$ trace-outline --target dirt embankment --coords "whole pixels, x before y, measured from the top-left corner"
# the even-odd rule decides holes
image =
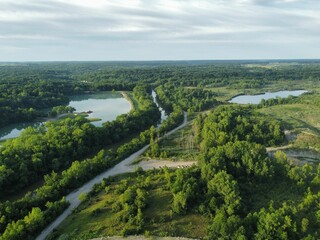
[[[130,106],[130,111],[134,111],[135,109],[135,107],[132,99],[128,96],[126,92],[122,91],[120,92],[123,97],[129,102]]]
[[[292,148],[292,145],[288,145],[286,146],[275,148],[267,148],[267,153],[268,151],[269,156],[273,156],[276,151],[283,151],[287,156],[288,160],[290,160],[292,164],[297,165],[303,165],[307,163],[317,164],[320,163],[320,153],[316,151],[309,149],[304,149]]]
[[[310,163],[315,164],[320,163],[320,152],[316,151],[312,149],[303,149],[295,148],[294,144],[288,144],[288,145],[277,147],[270,147],[266,148],[267,152],[268,152],[269,156],[273,156],[276,151],[282,151],[286,154],[288,159],[292,164],[297,165],[303,165],[307,163]],[[285,130],[285,138],[288,143],[292,142],[291,143],[295,141],[297,137],[297,134],[292,131]]]

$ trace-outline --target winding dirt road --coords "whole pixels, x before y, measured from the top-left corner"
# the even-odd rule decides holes
[[[168,167],[177,167],[190,166],[196,163],[194,162],[179,162],[163,161],[159,161],[153,160],[145,162],[141,162],[136,165],[131,165],[133,161],[137,158],[149,148],[149,144],[144,147],[113,167],[107,170],[86,183],[81,187],[67,195],[66,200],[70,202],[70,206],[57,218],[46,228],[42,231],[40,235],[35,239],[40,240],[44,240],[50,233],[53,229],[58,227],[61,222],[69,215],[70,215],[73,209],[79,206],[80,202],[78,198],[81,193],[88,193],[92,188],[95,183],[100,183],[102,179],[107,178],[111,176],[117,175],[122,173],[133,172],[135,167],[140,166],[145,170],[167,166]],[[169,136],[178,130],[186,126],[187,122],[187,114],[188,113],[184,112],[184,120],[181,125],[165,134],[163,137]]]

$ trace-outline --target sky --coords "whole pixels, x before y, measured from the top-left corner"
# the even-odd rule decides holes
[[[320,0],[124,0],[0,0],[0,61],[110,61],[133,60],[201,60],[251,59],[311,59],[320,58]]]

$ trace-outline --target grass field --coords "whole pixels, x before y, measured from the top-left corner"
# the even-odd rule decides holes
[[[225,87],[215,87],[211,88],[212,87],[204,89],[212,91],[215,93],[216,93],[216,99],[219,101],[227,101],[234,97],[234,96],[241,95],[246,94],[244,95],[249,95],[261,93],[261,91],[253,89],[241,89]]]
[[[186,213],[181,215],[174,214],[171,209],[171,205],[173,200],[173,196],[166,186],[166,181],[162,170],[153,170],[139,175],[135,173],[120,175],[107,182],[107,186],[111,186],[106,193],[103,189],[94,196],[83,202],[73,214],[69,216],[53,234],[48,238],[61,240],[70,239],[79,239],[83,240],[106,236],[121,236],[128,223],[119,222],[120,214],[112,211],[112,205],[120,199],[120,195],[119,190],[125,181],[127,181],[127,188],[134,185],[141,185],[142,183],[149,182],[147,197],[147,206],[143,211],[144,224],[139,234],[150,237],[152,240],[154,236],[165,237],[163,236],[182,237],[197,239],[207,236],[207,231],[210,220],[207,216],[197,213],[196,208],[190,210]],[[292,201],[298,204],[302,199],[304,192],[299,190],[294,181],[281,181],[276,185],[265,182],[255,185],[248,183],[241,184],[242,194],[243,199],[246,203],[244,212],[253,212],[258,211],[262,208],[268,208],[271,202],[275,208],[280,207],[284,201]]]
[[[258,185],[252,185],[242,186],[242,188],[250,188],[251,195],[247,197],[251,199],[247,207],[251,208],[251,212],[258,211],[262,208],[268,208],[271,199],[275,208],[281,207],[282,203],[289,200],[297,203],[301,201],[304,195],[304,193],[297,188],[296,184],[291,181],[279,181],[276,185],[268,183],[263,183],[263,182]]]
[[[279,105],[261,109],[258,110],[259,113],[265,114],[282,121],[287,129],[291,129],[294,135],[296,135],[293,142],[293,147],[305,149],[311,149],[315,150],[320,151],[320,107],[314,105],[308,104],[289,104],[285,105]]]
[[[304,96],[301,101],[301,103],[290,104],[271,106],[273,107],[267,107],[257,110],[259,113],[264,114],[270,116],[279,120],[283,123],[285,128],[290,130],[290,134],[292,135],[290,143],[292,149],[296,149],[293,155],[293,151],[285,151],[289,157],[293,157],[292,161],[293,160],[297,160],[300,165],[307,162],[312,163],[312,162],[316,163],[320,162],[320,159],[310,161],[310,156],[317,155],[313,152],[320,152],[320,106],[318,102],[319,94],[313,94],[315,95]],[[298,150],[298,149],[300,149],[300,154]]]
[[[192,127],[193,121],[190,121],[187,126],[179,130],[171,135],[164,138],[159,142],[160,153],[160,157],[157,157],[157,159],[176,161],[195,161],[197,155],[199,151],[195,143],[195,138]],[[140,157],[135,161],[135,163],[139,162],[143,160],[154,159],[153,157],[150,157],[148,151]]]
[[[143,182],[148,177],[151,184],[148,189],[147,206],[143,211],[144,221],[144,225],[141,234],[153,236],[176,236],[196,238],[204,237],[206,234],[208,219],[194,212],[188,213],[184,215],[175,215],[171,210],[171,204],[173,197],[169,190],[165,188],[165,181],[162,174],[157,174],[161,171],[153,171],[138,177],[135,173],[131,174],[126,174],[115,177],[109,184],[110,188],[107,193],[103,190],[95,196],[83,202],[73,214],[68,217],[54,233],[50,237],[50,239],[89,239],[102,236],[118,236],[123,234],[123,230],[128,223],[119,222],[119,213],[112,212],[112,205],[117,202],[121,194],[117,190],[123,183],[123,179],[128,180],[128,187]]]
[[[320,94],[320,82],[308,81],[287,81],[283,80],[285,81],[277,81],[271,84],[268,84],[263,87],[259,88],[249,88],[231,87],[233,86],[227,87],[206,87],[205,89],[215,92],[217,96],[216,99],[220,101],[227,101],[231,99],[233,97],[241,94],[242,95],[253,95],[268,92],[274,92],[282,90],[298,90],[302,89],[315,92]]]
[[[315,134],[320,135],[320,108],[317,106],[309,104],[297,104],[293,104],[279,105],[261,109],[258,110],[258,112],[265,114],[280,120],[285,123],[287,128],[300,129],[307,129]]]

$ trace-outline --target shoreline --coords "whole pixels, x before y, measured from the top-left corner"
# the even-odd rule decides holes
[[[123,97],[124,98],[129,102],[130,106],[130,112],[135,110],[135,107],[133,101],[128,95],[125,91],[122,91],[120,92]]]
[[[286,91],[306,91],[298,96],[307,93],[311,92],[305,89],[297,89],[289,90],[285,89],[287,90],[280,90],[260,92],[254,93],[252,94],[240,93],[233,96],[228,100],[226,101],[230,103],[230,101],[231,101],[235,98],[241,96],[246,96],[251,97],[253,96],[264,95],[268,93],[272,94],[275,93]],[[288,98],[286,97],[280,97],[283,98]]]

